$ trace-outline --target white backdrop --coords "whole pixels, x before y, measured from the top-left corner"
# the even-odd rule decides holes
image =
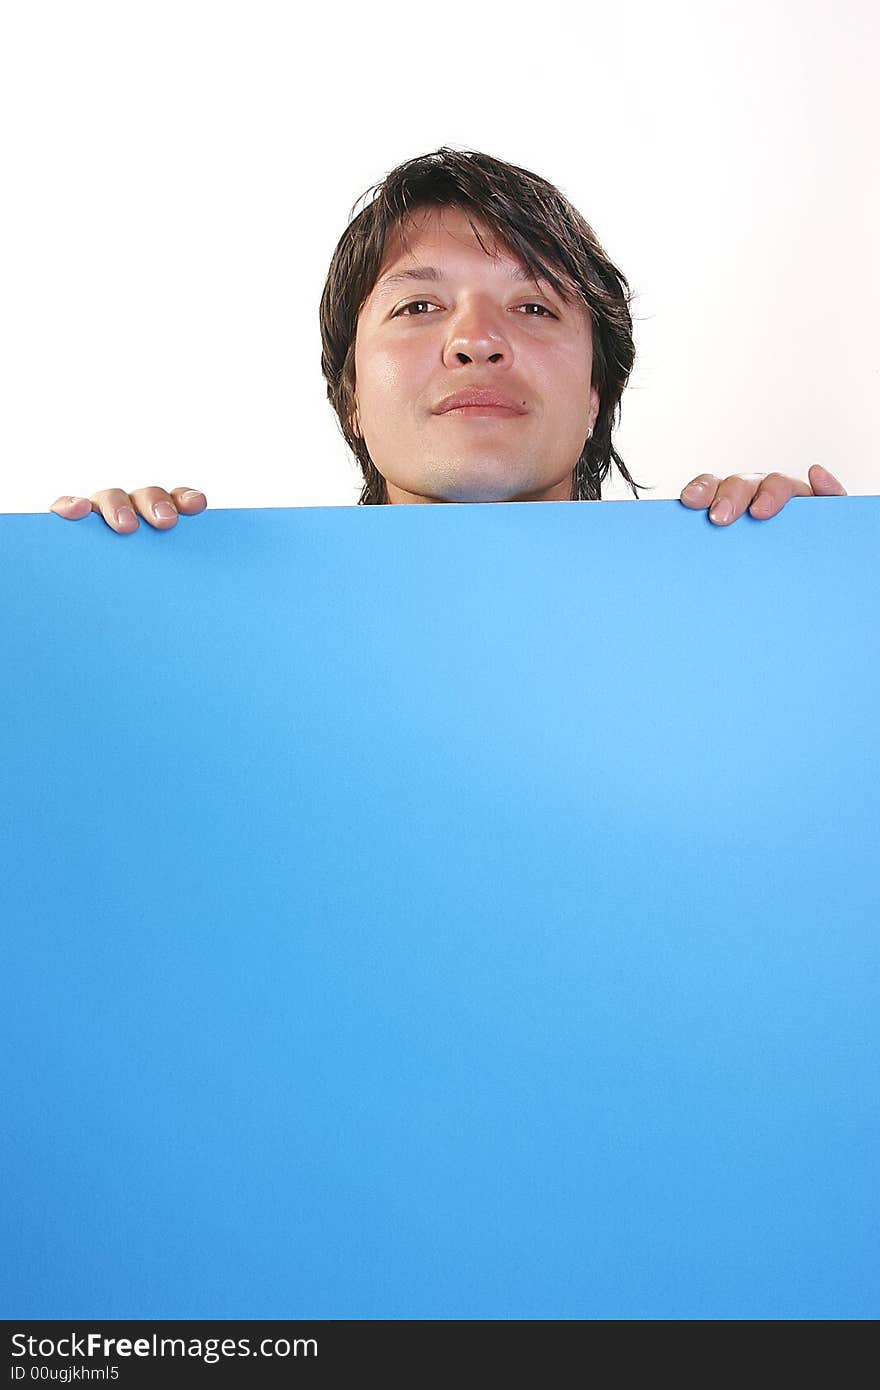
[[[103,487],[196,486],[218,507],[352,504],[361,478],[341,438],[320,371],[319,299],[332,252],[356,200],[398,162],[445,144],[484,151],[534,170],[558,185],[585,216],[635,292],[636,367],[624,397],[618,449],[649,497],[673,497],[696,472],[783,471],[805,476],[820,461],[854,494],[880,493],[880,388],[877,148],[880,21],[875,0],[746,0],[656,5],[653,0],[419,9],[396,0],[379,10],[326,6],[309,15],[279,0],[5,1],[0,17],[0,373],[0,511],[43,511],[62,493],[89,495]],[[608,496],[631,496],[618,481]]]

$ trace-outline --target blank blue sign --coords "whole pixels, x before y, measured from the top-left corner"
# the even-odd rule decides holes
[[[3,717],[0,723],[5,1157],[0,1228],[4,1317],[22,1319],[876,1318],[880,1314],[878,972],[880,953],[880,498],[794,499],[776,519],[717,528],[677,502],[220,510],[122,538],[95,515],[74,524],[48,514],[0,516]]]

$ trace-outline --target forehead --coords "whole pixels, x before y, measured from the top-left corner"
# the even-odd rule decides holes
[[[473,213],[456,207],[427,207],[417,209],[388,234],[375,288],[380,288],[382,279],[406,264],[440,266],[445,262],[471,260],[477,265],[487,262],[501,273],[532,281],[533,276],[519,256],[497,238],[496,234]],[[559,274],[563,282],[568,278]]]
[[[510,251],[498,242],[494,233],[474,214],[456,207],[425,207],[414,210],[399,226],[392,229],[386,240],[383,267],[409,254],[418,255],[425,247],[444,248],[451,252],[459,250],[482,251],[477,234],[490,255],[506,256],[513,259]]]

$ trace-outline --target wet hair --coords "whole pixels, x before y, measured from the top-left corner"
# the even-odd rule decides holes
[[[534,173],[482,153],[444,148],[402,163],[358,199],[349,213],[349,223],[333,254],[320,305],[322,364],[329,400],[339,420],[343,435],[358,461],[364,478],[359,504],[387,504],[386,482],[374,463],[355,424],[355,347],[358,316],[378,277],[390,233],[403,233],[406,220],[417,208],[455,208],[476,219],[537,278],[544,278],[569,303],[573,289],[591,314],[593,346],[592,385],[598,390],[600,405],[595,425],[572,472],[571,500],[600,500],[602,485],[614,464],[637,498],[640,493],[612,441],[612,428],[620,419],[620,400],[635,358],[630,306],[632,298],[627,280],[605,254],[591,227],[556,187]],[[487,250],[477,227],[471,224],[480,246]],[[356,216],[355,209],[362,199],[371,199]]]

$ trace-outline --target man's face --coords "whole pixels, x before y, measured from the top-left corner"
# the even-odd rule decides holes
[[[592,339],[589,311],[578,298],[566,304],[547,282],[536,286],[522,265],[478,223],[481,237],[493,255],[482,250],[463,210],[430,208],[417,210],[407,223],[407,248],[396,233],[389,240],[377,281],[360,314],[355,345],[356,424],[380,473],[385,477],[391,503],[568,500],[571,475],[599,409],[598,391],[591,387]],[[506,406],[469,405],[443,410],[447,398],[474,388],[490,392],[507,402]]]

